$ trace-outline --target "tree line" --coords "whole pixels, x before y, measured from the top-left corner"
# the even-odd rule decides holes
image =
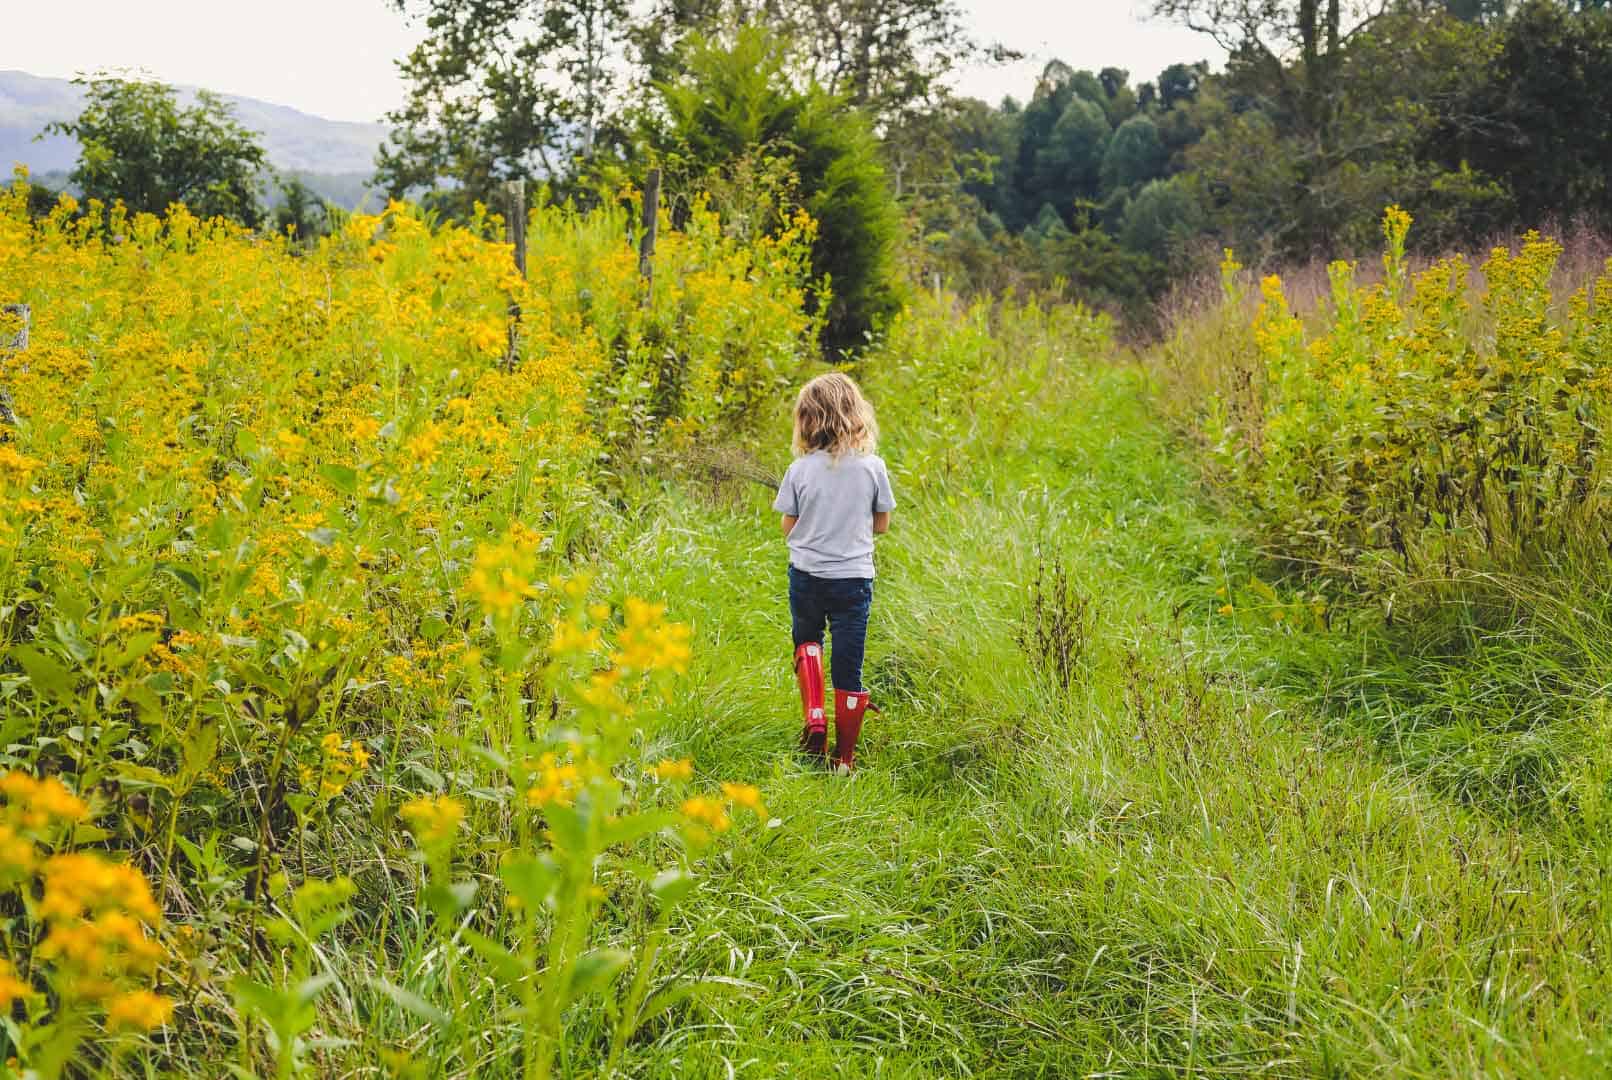
[[[1499,231],[1571,218],[1612,226],[1612,10],[1598,0],[1153,0],[1153,14],[1199,30],[1229,53],[1224,70],[1181,62],[1138,84],[1125,69],[1077,70],[1054,60],[1020,98],[990,103],[955,96],[948,85],[961,66],[1013,54],[969,36],[953,0],[658,0],[647,16],[622,0],[391,0],[396,13],[422,27],[422,43],[398,63],[409,90],[377,159],[376,186],[450,216],[466,216],[516,178],[547,199],[603,200],[659,166],[674,214],[697,198],[713,204],[733,231],[776,231],[799,209],[819,222],[813,258],[829,351],[856,351],[899,306],[902,282],[941,275],[962,291],[1051,290],[1134,315],[1225,245],[1256,259],[1298,259],[1370,247],[1383,205],[1399,202],[1417,216],[1419,241],[1432,249],[1473,244]],[[88,81],[85,113],[53,129],[78,138],[84,151],[71,180],[88,196],[160,212],[172,200],[257,225],[270,224],[255,184],[264,167],[262,150],[216,97],[180,109],[170,87],[98,78]],[[309,237],[329,225],[322,202],[291,180],[273,225]]]

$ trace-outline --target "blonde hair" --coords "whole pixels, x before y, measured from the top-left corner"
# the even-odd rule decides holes
[[[878,429],[873,408],[850,377],[840,372],[831,372],[810,380],[799,392],[794,410],[793,451],[800,456],[822,449],[837,458],[848,451],[874,453],[878,439]]]

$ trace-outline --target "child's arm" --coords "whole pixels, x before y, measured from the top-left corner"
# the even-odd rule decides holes
[[[781,528],[786,539],[799,519],[800,505],[792,479],[797,465],[791,464],[781,481],[777,495],[773,503],[773,509],[781,514]]]
[[[875,458],[875,467],[874,476],[876,489],[873,507],[873,533],[882,534],[889,532],[891,511],[895,508],[895,500],[887,469],[882,459]]]

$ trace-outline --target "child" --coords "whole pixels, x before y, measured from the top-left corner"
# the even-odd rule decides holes
[[[874,534],[886,532],[895,502],[885,464],[875,453],[878,432],[873,410],[851,378],[836,372],[813,378],[800,392],[794,409],[793,462],[782,481],[773,508],[780,512],[790,554],[789,592],[796,666],[805,717],[800,746],[813,760],[828,764],[822,653],[825,622],[833,637],[831,668],[834,693],[836,743],[832,760],[837,772],[850,772],[869,697],[861,681],[867,622],[872,601]]]

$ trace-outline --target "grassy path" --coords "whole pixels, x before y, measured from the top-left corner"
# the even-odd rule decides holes
[[[1318,743],[1319,727],[1240,675],[1213,589],[1238,537],[1194,496],[1188,476],[1148,412],[1137,375],[1105,368],[1067,381],[1057,407],[1011,418],[965,451],[959,476],[942,491],[904,491],[893,534],[883,542],[869,657],[870,684],[885,710],[865,735],[865,767],[849,782],[804,771],[789,752],[796,725],[783,586],[784,551],[759,488],[734,502],[680,490],[630,542],[618,571],[629,591],[663,596],[696,627],[698,668],[656,739],[667,752],[692,753],[704,772],[760,784],[782,826],[752,833],[705,873],[706,936],[679,938],[668,965],[725,975],[695,1020],[644,1039],[633,1068],[648,1076],[1590,1075],[1607,1068],[1606,992],[1596,966],[1612,935],[1598,898],[1536,838],[1460,809],[1388,767],[1368,747]],[[1065,696],[1039,675],[1014,640],[1041,549],[1059,555],[1098,612],[1084,678]],[[899,467],[904,444],[892,428],[888,454]]]

